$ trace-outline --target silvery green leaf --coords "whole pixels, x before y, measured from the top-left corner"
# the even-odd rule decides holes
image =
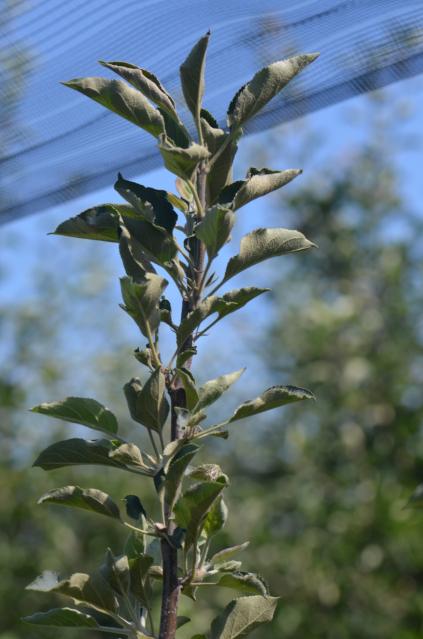
[[[33,465],[42,468],[47,471],[70,466],[91,464],[96,465],[103,465],[131,471],[139,474],[152,475],[152,471],[144,466],[129,466],[113,458],[111,455],[119,446],[120,442],[113,442],[105,439],[97,440],[85,440],[77,438],[61,441],[51,445],[39,454]]]
[[[128,86],[126,83],[119,80],[111,80],[100,77],[90,77],[86,78],[76,78],[62,84],[81,93],[94,100],[110,110],[157,137],[164,132],[164,123],[162,115],[148,101],[140,92]]]
[[[118,424],[115,415],[108,409],[96,400],[90,398],[72,397],[68,397],[63,400],[49,403],[43,403],[32,408],[31,411],[68,422],[80,424],[96,430],[104,432],[108,434],[115,434],[118,430]]]
[[[298,231],[281,228],[259,228],[246,235],[241,239],[240,252],[229,260],[226,269],[223,282],[228,280],[244,270],[260,262],[270,258],[308,249],[317,246],[306,238],[303,234]]]
[[[223,145],[226,145],[219,157],[210,168],[207,177],[207,184],[208,200],[211,204],[215,203],[222,189],[231,183],[232,177],[232,164],[238,148],[237,144],[240,134],[228,140],[230,134],[224,132],[221,128],[216,128],[210,124],[210,122],[202,117],[201,120],[201,126],[203,135],[204,143],[212,154],[212,156],[219,152]]]
[[[35,613],[22,618],[25,623],[37,625],[62,627],[85,628],[99,628],[98,624],[94,617],[75,609],[65,607],[63,608],[57,608],[42,612]],[[116,628],[116,633],[119,633],[119,628]]]
[[[216,205],[206,211],[204,218],[195,226],[194,232],[197,237],[205,244],[208,256],[210,260],[214,259],[223,245],[229,241],[231,232],[235,222],[235,214],[229,209],[221,205]]]
[[[259,595],[248,596],[241,597],[229,603],[221,614],[213,620],[211,627],[210,639],[238,639],[244,637],[262,623],[271,622],[276,608],[278,597],[267,597]]]
[[[230,203],[234,211],[238,209],[257,198],[265,195],[286,185],[303,172],[298,169],[290,169],[282,171],[271,171],[267,169],[250,169],[246,179],[227,186],[219,195],[219,202],[226,204]]]
[[[232,573],[230,572],[224,573],[218,580],[217,585],[227,587],[248,594],[265,596],[269,594],[266,583],[257,575],[253,573],[238,571]]]
[[[120,595],[124,595],[128,592],[130,585],[130,578],[128,557],[125,554],[119,557],[115,557],[109,547],[106,553],[105,563],[100,567],[99,572],[111,588]]]
[[[204,73],[206,52],[210,35],[209,31],[206,35],[201,38],[194,46],[186,59],[180,67],[180,73],[182,89],[185,101],[196,122],[199,122],[200,114],[204,92]]]
[[[190,180],[198,164],[209,157],[210,153],[206,147],[196,143],[192,143],[186,148],[178,147],[173,144],[166,135],[160,135],[159,149],[164,161],[165,167],[171,172],[185,180]]]
[[[165,480],[164,489],[164,498],[170,509],[172,510],[179,491],[179,487],[185,472],[188,466],[198,451],[199,450],[199,446],[193,443],[187,443],[182,447],[172,459],[169,465]]]
[[[109,495],[97,489],[83,489],[77,486],[66,486],[58,489],[52,489],[40,497],[37,504],[49,503],[79,508],[107,516],[115,519],[120,520],[120,515],[119,508]]]
[[[52,234],[83,239],[87,239],[100,241],[115,242],[119,241],[118,231],[119,225],[119,216],[124,216],[128,213],[131,217],[135,212],[130,207],[117,204],[103,204],[86,210],[78,215],[67,220],[58,225],[56,229]]]
[[[253,416],[266,411],[291,403],[307,399],[315,399],[314,394],[305,389],[289,385],[287,386],[274,386],[266,390],[263,394],[256,398],[243,403],[235,411],[229,422],[237,421],[237,420]]]
[[[196,409],[201,409],[215,402],[225,391],[229,389],[231,385],[237,381],[244,371],[246,369],[244,368],[232,373],[220,376],[216,379],[210,380],[200,387],[198,392],[199,398],[197,406],[196,404]]]
[[[193,311],[188,314],[186,318],[182,321],[177,331],[177,336],[178,344],[182,345],[190,334],[207,318],[217,312],[219,320],[231,313],[236,311],[252,300],[256,297],[269,290],[253,287],[236,289],[227,293],[220,297],[216,296],[210,296],[202,300]]]
[[[240,127],[257,113],[275,96],[301,71],[318,57],[318,53],[300,55],[284,60],[278,61],[262,69],[255,74],[252,79],[237,92],[229,105],[227,117],[228,126],[232,128],[236,128]]]
[[[164,109],[168,112],[176,115],[175,103],[172,97],[166,90],[154,74],[147,70],[126,62],[118,61],[105,62],[100,60],[100,64],[118,74],[125,80],[131,84],[142,93],[145,97]]]
[[[210,565],[217,565],[222,564],[232,558],[234,555],[248,547],[250,542],[248,541],[241,544],[229,547],[217,552],[209,560]]]

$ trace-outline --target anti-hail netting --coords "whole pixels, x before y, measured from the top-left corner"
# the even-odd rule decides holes
[[[67,0],[0,0],[0,113],[2,133],[0,140],[0,222],[35,212],[112,183],[120,170],[129,178],[156,167],[161,160],[153,137],[85,97],[63,86],[58,82],[76,77],[114,75],[96,63],[99,59],[131,62],[154,72],[175,98],[183,120],[191,127],[191,118],[182,101],[178,68],[195,42],[210,28],[212,33],[207,58],[205,107],[224,125],[227,106],[236,91],[257,69],[274,61],[297,53],[321,51],[320,59],[301,74],[246,127],[246,133],[266,129],[347,98],[420,73],[423,69],[423,0]]]

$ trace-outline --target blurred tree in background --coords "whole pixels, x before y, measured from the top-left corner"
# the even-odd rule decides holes
[[[318,243],[321,250],[286,264],[277,277],[269,313],[271,329],[260,345],[260,360],[265,352],[269,368],[278,373],[281,383],[297,381],[293,373],[319,397],[316,403],[280,414],[284,428],[267,419],[257,428],[242,427],[233,434],[241,453],[229,448],[223,469],[243,478],[232,486],[231,507],[235,511],[217,544],[230,543],[235,521],[241,521],[245,537],[255,541],[245,553],[245,566],[253,556],[282,600],[274,627],[256,632],[257,639],[273,636],[295,639],[420,639],[423,615],[422,585],[423,573],[422,514],[402,507],[422,477],[423,358],[422,217],[411,213],[397,176],[391,145],[395,140],[394,114],[386,125],[380,115],[383,105],[376,103],[372,137],[354,154],[325,161],[325,170],[309,171],[278,200],[278,225],[294,226]],[[36,639],[56,637],[57,631],[24,626],[17,621],[35,606],[31,595],[22,589],[46,567],[88,569],[98,561],[97,548],[109,545],[118,552],[122,533],[107,521],[101,529],[90,515],[36,507],[35,501],[46,489],[76,482],[71,470],[56,471],[53,477],[28,468],[48,421],[40,420],[40,433],[28,424],[26,409],[42,399],[56,398],[82,385],[114,408],[124,424],[124,399],[119,388],[137,369],[128,356],[134,341],[121,328],[117,294],[106,283],[117,274],[108,271],[108,246],[75,246],[55,238],[57,256],[39,261],[31,300],[8,299],[0,310],[0,328],[3,334],[0,373],[0,565],[0,639]],[[102,468],[94,481],[116,498],[138,490],[131,478]],[[296,163],[281,158],[260,159],[260,163],[275,167]],[[304,154],[309,136],[295,131],[295,145]],[[3,278],[15,276],[16,265],[4,262]],[[180,630],[181,637],[195,634],[195,619],[188,630]],[[62,264],[66,263],[68,275],[64,292]],[[84,486],[90,485],[90,471],[85,470]],[[272,131],[272,139],[277,146],[281,138]],[[71,639],[77,634],[70,630],[63,637]],[[149,494],[143,496],[148,509]]]
[[[304,179],[302,188],[292,195],[285,191],[280,200],[284,225],[294,224],[319,245],[319,251],[289,265],[274,288],[274,306],[277,316],[262,346],[273,374],[279,373],[279,380],[296,380],[296,373],[316,394],[318,402],[283,417],[285,429],[271,421],[258,443],[246,442],[238,456],[227,461],[236,465],[244,480],[232,488],[239,511],[233,517],[245,520],[245,537],[254,539],[256,559],[271,582],[272,589],[282,597],[274,636],[296,638],[355,639],[417,639],[423,633],[423,553],[421,515],[403,506],[423,476],[422,435],[423,403],[423,289],[422,217],[408,211],[394,159],[395,117],[383,119],[383,103],[373,103],[374,127],[371,138],[362,148]]]

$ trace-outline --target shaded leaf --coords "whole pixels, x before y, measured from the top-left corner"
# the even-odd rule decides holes
[[[229,603],[221,614],[213,620],[211,627],[210,639],[237,639],[245,636],[259,625],[271,621],[273,617],[277,603],[278,598],[274,597],[265,597],[256,595],[239,598]]]
[[[268,228],[270,229],[259,228],[244,236],[241,240],[240,250],[239,254],[231,258],[227,265],[223,281],[225,282],[244,270],[260,262],[270,258],[308,249],[317,246],[306,239],[304,235],[298,231],[279,228]]]
[[[67,466],[91,464],[109,466],[125,470],[130,470],[141,474],[152,475],[152,472],[148,470],[143,466],[128,466],[114,459],[110,455],[115,449],[119,447],[120,442],[115,441],[113,442],[105,439],[99,440],[85,440],[77,438],[61,441],[53,444],[40,453],[33,465],[48,470],[53,470]]]
[[[164,490],[164,495],[165,501],[169,506],[171,511],[178,495],[181,482],[187,468],[199,449],[198,445],[191,443],[183,445],[172,459],[165,477]]]
[[[100,64],[118,74],[125,80],[131,84],[137,89],[147,98],[170,113],[176,114],[175,103],[172,97],[166,90],[154,74],[147,70],[126,62],[118,61],[105,62],[100,60]]]
[[[229,389],[232,384],[236,382],[246,369],[244,368],[232,373],[220,376],[216,379],[210,380],[200,387],[198,392],[199,398],[198,403],[195,408],[198,409],[202,409],[218,400],[223,393]]]
[[[169,405],[165,393],[165,377],[160,369],[156,369],[151,375],[143,387],[138,378],[133,378],[124,388],[131,414],[136,421],[142,424],[147,428],[156,431],[161,430],[167,418],[169,411]]]
[[[202,100],[204,93],[204,73],[206,52],[210,35],[209,32],[199,40],[194,46],[185,60],[180,67],[180,75],[183,94],[187,105],[193,116],[195,121],[199,122]]]
[[[197,353],[197,351],[196,347],[192,347],[185,350],[179,353],[177,357],[176,364],[177,368],[183,368],[186,363],[189,360]]]
[[[111,451],[109,453],[109,458],[124,465],[129,468],[133,467],[136,469],[142,467],[146,469],[150,469],[149,462],[153,461],[151,457],[141,451],[138,446],[133,443],[128,443],[124,443],[119,445]]]
[[[127,180],[119,173],[118,178],[114,185],[115,190],[134,207],[134,208],[145,220],[153,223],[171,233],[175,226],[177,219],[177,215],[168,197],[168,193],[163,190],[158,190],[151,187],[146,187],[138,183]]]
[[[211,537],[219,532],[224,526],[226,522],[228,514],[228,509],[222,497],[220,495],[214,503],[207,515],[205,519],[203,530],[207,537]]]
[[[122,307],[132,318],[139,328],[143,335],[147,337],[157,329],[160,323],[160,312],[159,305],[160,299],[164,291],[168,284],[167,280],[154,273],[146,273],[143,282],[135,282],[132,278],[128,277],[120,278],[122,296],[124,303]]]
[[[184,616],[178,616],[177,619],[177,629],[190,622],[192,620],[188,617]]]
[[[23,618],[24,622],[31,624],[49,626],[84,628],[98,628],[98,624],[94,617],[74,609],[65,607],[63,608],[58,608],[43,612],[39,612]],[[119,632],[118,628],[115,632]]]
[[[263,394],[256,398],[243,403],[235,411],[229,422],[253,416],[266,411],[291,403],[307,399],[315,399],[314,394],[305,389],[289,385],[287,386],[274,386],[266,390]]]
[[[130,584],[130,578],[128,557],[125,555],[115,558],[109,547],[106,553],[106,558],[104,563],[100,569],[100,573],[112,589],[119,594],[122,595],[128,592]]]
[[[205,244],[208,256],[210,260],[214,258],[225,243],[229,241],[231,232],[235,221],[235,216],[233,212],[227,208],[220,205],[214,205],[211,209],[207,210],[204,218],[195,226],[194,233]]]
[[[420,484],[415,490],[408,500],[407,506],[410,506],[418,508],[422,508],[423,506],[423,484]]]
[[[219,579],[217,583],[220,586],[228,587],[241,592],[256,595],[261,595],[265,596],[268,595],[268,589],[266,583],[257,575],[253,573],[239,571],[232,573],[224,573]]]
[[[235,95],[230,104],[228,110],[227,119],[228,127],[235,128],[241,127],[244,123],[256,114],[275,96],[301,71],[318,57],[317,53],[299,55],[285,60],[276,62],[258,71],[249,82],[242,87]]]
[[[237,210],[248,203],[286,185],[303,172],[297,169],[292,169],[281,171],[273,171],[266,169],[259,170],[252,168],[247,175],[247,179],[239,181],[229,185],[222,190],[219,196],[219,202],[226,204],[230,203],[233,210]]]
[[[190,370],[182,367],[177,369],[178,375],[183,385],[185,391],[186,401],[186,407],[190,410],[194,408],[197,405],[199,398],[198,392],[195,384],[195,380]]]
[[[198,164],[202,161],[208,158],[210,154],[207,148],[196,143],[192,143],[186,148],[178,147],[173,144],[165,134],[160,137],[159,149],[164,161],[165,166],[169,171],[182,178],[187,180],[191,179],[194,172]]]
[[[211,203],[215,203],[222,189],[230,183],[232,179],[232,167],[234,158],[238,148],[237,143],[240,136],[233,136],[229,139],[230,134],[223,131],[222,129],[213,127],[208,120],[201,118],[201,126],[203,134],[204,143],[210,151],[212,156],[219,152],[219,157],[212,165],[207,176],[207,190],[208,196],[207,201]],[[223,152],[220,150],[224,146]]]
[[[149,583],[149,571],[154,561],[152,556],[144,554],[129,560],[130,580],[130,590],[141,603],[148,606],[151,598],[151,589]]]
[[[189,549],[198,537],[201,531],[206,516],[213,504],[215,500],[224,488],[226,484],[218,482],[202,482],[187,490],[177,502],[174,509],[176,522],[181,527],[186,529],[186,535],[185,548]]]
[[[138,496],[134,495],[128,495],[123,498],[126,504],[126,512],[129,517],[137,521],[139,521],[143,515],[143,517],[147,517],[147,514]]]
[[[89,77],[87,78],[77,78],[63,83],[64,85],[77,91],[96,101],[105,107],[157,137],[164,131],[164,125],[163,118],[157,109],[156,110],[140,92],[130,87],[125,83],[119,80],[111,80],[99,77]]]
[[[118,603],[113,591],[99,571],[90,575],[83,573],[76,573],[72,575],[67,579],[59,580],[58,575],[50,571],[46,571],[30,584],[25,589],[42,592],[55,592],[62,594],[71,598],[75,601],[87,604],[99,610],[117,612]]]
[[[38,500],[37,504],[50,503],[72,507],[76,507],[94,512],[116,519],[120,520],[120,513],[117,505],[108,494],[96,489],[83,489],[77,486],[65,486],[65,487],[51,490],[46,493]]]
[[[77,397],[69,397],[60,401],[48,403],[43,403],[32,408],[31,411],[68,422],[80,424],[96,430],[111,434],[117,433],[118,427],[117,419],[111,411],[94,399]]]
[[[134,282],[142,284],[145,283],[146,275],[147,272],[155,273],[155,269],[147,259],[142,247],[137,240],[132,237],[125,226],[120,226],[119,252],[127,275],[132,278]]]

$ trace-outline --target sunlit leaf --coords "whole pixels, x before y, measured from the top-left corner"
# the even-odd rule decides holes
[[[157,137],[164,131],[164,124],[162,115],[148,101],[140,92],[128,86],[126,83],[119,80],[111,80],[100,77],[90,77],[86,78],[78,78],[63,83],[64,85],[81,93],[94,100],[110,110]]]
[[[224,277],[225,282],[244,270],[260,262],[274,257],[283,255],[308,249],[317,246],[306,239],[304,235],[298,231],[279,228],[259,228],[244,236],[241,240],[240,252],[229,260],[226,269]]]
[[[205,245],[209,259],[213,259],[218,253],[224,244],[228,242],[235,220],[235,216],[233,212],[227,208],[220,205],[217,205],[207,210],[204,218],[195,226],[194,233]]]
[[[194,142],[186,148],[176,146],[163,134],[160,138],[159,149],[164,161],[165,167],[171,172],[185,180],[191,179],[196,168],[200,162],[208,158],[210,154],[207,148]]]
[[[236,128],[240,127],[257,113],[275,96],[301,71],[318,57],[317,53],[299,55],[285,60],[276,62],[262,69],[255,74],[252,79],[237,92],[229,105],[227,117],[228,126],[232,128]]]
[[[55,402],[41,404],[32,408],[31,411],[68,422],[80,424],[109,434],[115,434],[118,429],[118,424],[116,418],[112,412],[94,399],[77,397],[69,397],[63,400]]]
[[[179,526],[186,529],[186,534],[185,549],[190,548],[199,535],[201,531],[206,515],[212,506],[215,500],[227,484],[219,482],[202,482],[195,485],[186,491],[179,499],[176,504],[174,509],[176,521]]]
[[[292,169],[281,171],[273,171],[266,169],[259,170],[251,168],[247,174],[247,178],[229,185],[220,192],[219,201],[223,204],[231,204],[232,209],[236,210],[257,198],[265,195],[286,185],[303,172],[297,169]]]
[[[243,403],[237,408],[229,421],[231,422],[256,415],[263,412],[291,403],[307,399],[315,399],[314,394],[305,389],[289,385],[287,386],[274,386],[266,390],[263,394],[256,398]]]
[[[66,486],[61,488],[51,490],[46,493],[38,500],[37,504],[49,503],[84,509],[116,519],[120,520],[120,513],[117,505],[108,494],[96,489],[83,489],[77,486]]]
[[[203,529],[204,533],[207,537],[211,537],[219,532],[224,526],[226,522],[228,514],[228,509],[221,495],[215,501],[213,505],[207,515],[205,519]]]
[[[198,404],[196,405],[196,409],[202,409],[218,400],[221,395],[230,388],[230,386],[238,380],[245,370],[244,368],[229,374],[222,375],[215,379],[210,380],[200,387],[198,392],[199,396]]]
[[[262,623],[268,622],[272,620],[276,607],[278,601],[278,597],[266,597],[258,595],[254,595],[239,598],[229,603],[221,614],[213,620],[211,627],[210,639],[236,639],[244,637]]]
[[[250,542],[247,541],[241,544],[229,547],[217,552],[209,559],[209,563],[213,565],[221,564],[232,558],[237,553],[244,550],[248,547]]]
[[[196,122],[199,122],[202,100],[204,93],[204,79],[205,59],[210,33],[206,33],[194,46],[186,59],[180,67],[180,73],[182,89],[185,101]]]
[[[268,588],[264,581],[257,575],[253,573],[239,571],[232,573],[224,573],[218,580],[218,585],[237,590],[246,594],[259,595],[268,596]]]

